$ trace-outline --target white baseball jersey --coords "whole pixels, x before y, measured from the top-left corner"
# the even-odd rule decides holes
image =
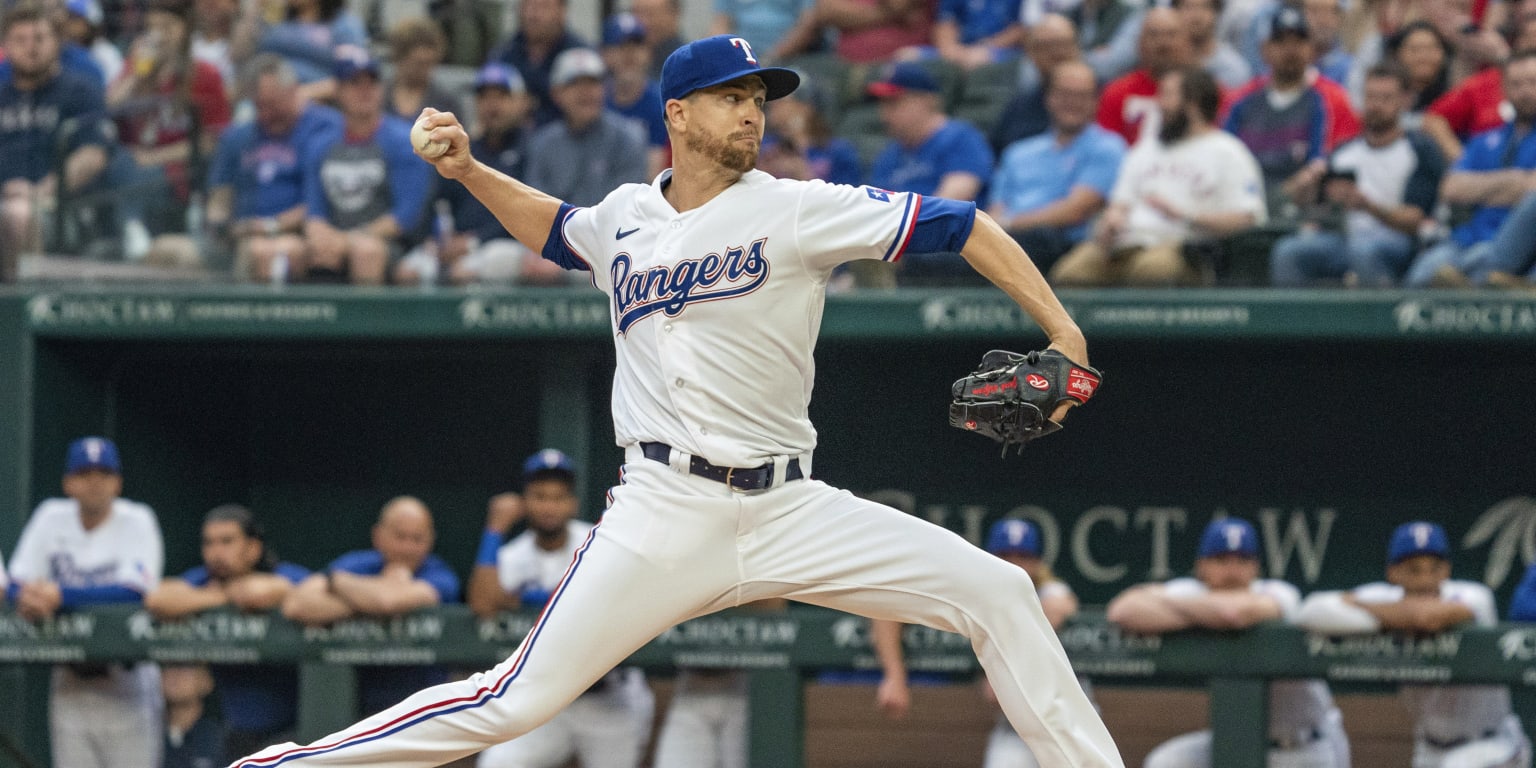
[[[12,557],[10,575],[13,582],[52,581],[65,590],[120,586],[144,593],[157,586],[163,571],[163,544],[156,517],[146,504],[117,498],[108,516],[90,532],[81,525],[78,502],[65,497],[42,501],[25,526]],[[55,765],[85,768],[133,768],[159,764],[161,741],[161,695],[158,668],[150,662],[133,665],[110,665],[84,673],[70,666],[58,666],[53,670],[50,701],[50,724]]]
[[[1297,740],[1296,735],[1322,729],[1335,708],[1330,690],[1323,680],[1276,680],[1269,685],[1269,731],[1272,738],[1279,743],[1291,743]],[[1251,592],[1268,596],[1279,605],[1282,620],[1293,623],[1300,603],[1300,591],[1289,583],[1275,579],[1256,579],[1249,587]],[[1183,577],[1166,582],[1165,588],[1170,595],[1191,597],[1208,594],[1210,590],[1204,583],[1195,578]]]
[[[235,764],[241,768],[348,766],[428,768],[529,733],[573,702],[590,703],[587,688],[655,636],[685,619],[768,598],[783,597],[875,618],[924,625],[970,637],[1003,709],[1045,768],[1123,768],[1117,746],[1078,684],[1026,573],[937,525],[806,477],[816,436],[807,415],[825,286],[834,266],[855,258],[895,260],[904,252],[959,252],[972,228],[975,205],[874,189],[785,180],[751,171],[699,208],[678,214],[662,195],[670,171],[649,185],[625,185],[591,209],[561,205],[542,255],[553,262],[592,272],[592,283],[609,294],[617,363],[613,391],[615,434],[627,457],[605,515],[580,546],[537,623],[513,655],[486,672],[419,692],[389,709],[306,746],[279,744]],[[746,491],[690,470],[689,453],[718,465],[750,469],[772,462],[776,470],[761,490]],[[642,450],[641,442],[669,443],[665,458]],[[799,459],[802,477],[791,480],[790,458]]]
[[[666,170],[651,185],[622,185],[596,207],[563,209],[560,230],[566,252],[590,267],[593,284],[611,295],[618,362],[613,389],[616,440],[620,446],[654,440],[725,466],[756,467],[775,456],[809,456],[817,437],[806,413],[814,376],[814,348],[819,332],[826,283],[834,267],[857,258],[898,259],[911,242],[922,207],[955,203],[871,188],[782,180],[756,170],[700,208],[678,214],[662,194],[671,172]],[[744,318],[762,318],[764,322],[744,324]]]
[[[1214,131],[1167,146],[1149,135],[1136,143],[1126,157],[1111,195],[1111,202],[1129,205],[1127,225],[1117,245],[1146,246],[1168,241],[1188,239],[1192,232],[1188,222],[1172,220],[1146,202],[1150,196],[1159,196],[1185,215],[1233,212],[1247,212],[1255,215],[1255,224],[1264,224],[1267,214],[1261,172],[1252,152],[1235,137],[1221,130]]]
[[[81,523],[78,502],[67,498],[51,498],[40,503],[25,527],[11,558],[10,577],[15,582],[53,581],[63,588],[80,588],[124,586],[143,593],[155,587],[161,578],[163,569],[163,542],[154,512],[145,504],[124,499],[116,499],[107,518],[93,530],[86,531]]]
[[[1416,732],[1441,742],[1447,742],[1499,731],[1503,722],[1512,712],[1508,688],[1504,686],[1474,685],[1446,685],[1438,686],[1406,685],[1401,687],[1403,699],[1418,716]],[[1485,584],[1461,580],[1446,580],[1441,587],[1441,599],[1466,606],[1474,614],[1476,626],[1494,626],[1499,622],[1494,595]],[[1362,603],[1394,603],[1403,599],[1404,589],[1382,581],[1359,586],[1351,594]]]
[[[567,536],[563,546],[553,551],[541,549],[536,542],[536,534],[532,531],[526,531],[504,544],[497,552],[497,570],[499,583],[506,592],[515,594],[532,584],[547,591],[554,589],[569,566],[578,548],[586,538],[593,525],[582,521],[572,520],[567,522]]]

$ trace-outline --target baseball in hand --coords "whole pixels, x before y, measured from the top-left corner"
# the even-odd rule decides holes
[[[425,158],[435,158],[442,155],[451,147],[448,142],[434,141],[429,138],[430,129],[419,119],[413,126],[410,133],[410,138],[414,148]]]

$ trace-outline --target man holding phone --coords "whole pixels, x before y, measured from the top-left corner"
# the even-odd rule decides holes
[[[1342,211],[1342,230],[1332,231],[1312,223],[1277,243],[1271,255],[1271,283],[1277,286],[1300,287],[1323,281],[1342,280],[1346,286],[1387,287],[1397,285],[1412,259],[1419,225],[1433,211],[1445,163],[1434,141],[1416,131],[1408,132],[1401,127],[1401,117],[1411,100],[1407,73],[1395,64],[1385,63],[1372,68],[1366,75],[1362,134],[1338,147],[1326,160],[1314,160],[1285,184],[1285,193],[1303,205],[1315,202]]]

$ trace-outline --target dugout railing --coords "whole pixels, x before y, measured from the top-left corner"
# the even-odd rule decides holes
[[[509,654],[538,617],[524,612],[480,620],[462,606],[450,606],[383,621],[347,621],[323,628],[303,628],[275,615],[213,611],[175,622],[158,622],[138,607],[116,606],[69,614],[39,625],[0,612],[0,664],[18,665],[3,673],[17,692],[31,691],[30,701],[7,697],[13,713],[0,724],[15,743],[27,743],[25,729],[45,729],[46,663],[153,660],[165,663],[294,664],[300,669],[299,738],[311,740],[355,721],[356,665],[436,664],[467,671],[489,667]],[[1230,768],[1258,768],[1264,764],[1267,683],[1274,679],[1322,678],[1341,690],[1413,684],[1488,683],[1509,685],[1517,712],[1530,728],[1536,715],[1536,625],[1511,624],[1415,638],[1380,635],[1327,638],[1279,624],[1265,624],[1244,633],[1189,632],[1149,637],[1123,634],[1094,610],[1087,610],[1059,633],[1074,667],[1097,685],[1201,685],[1209,688],[1214,764]],[[735,667],[751,671],[751,765],[772,768],[801,768],[804,764],[802,683],[816,670],[877,669],[863,619],[822,609],[795,607],[781,613],[729,611],[678,625],[642,648],[629,662],[657,671],[686,666]],[[979,671],[967,640],[954,634],[930,631],[906,635],[908,662],[911,669],[971,676]]]

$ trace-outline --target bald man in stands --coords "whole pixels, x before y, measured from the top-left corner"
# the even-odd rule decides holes
[[[348,552],[302,582],[283,602],[283,613],[289,619],[309,625],[325,625],[352,618],[385,618],[409,613],[419,609],[460,600],[461,588],[459,578],[443,560],[431,553],[436,537],[431,512],[420,499],[403,495],[385,503],[371,532],[372,548]],[[390,706],[416,690],[446,681],[446,673],[437,666],[425,667],[359,667],[359,707],[368,715]]]

